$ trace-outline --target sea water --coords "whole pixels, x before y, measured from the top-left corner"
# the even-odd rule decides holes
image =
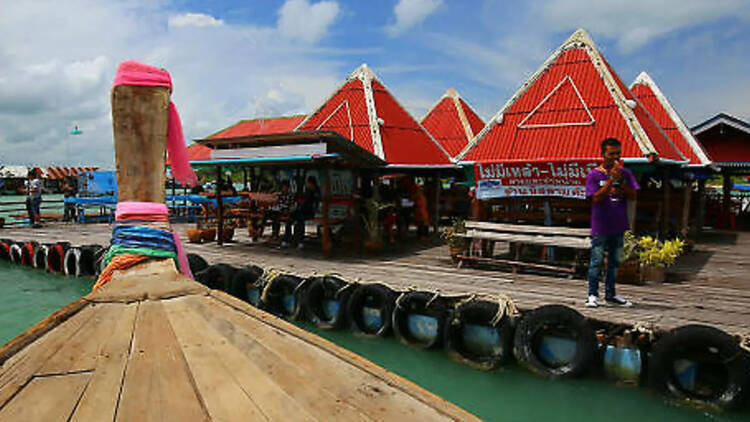
[[[354,335],[347,330],[322,331],[307,323],[297,323],[302,327],[362,356],[440,396],[458,405],[488,422],[539,421],[613,422],[618,421],[704,421],[731,422],[750,421],[750,410],[746,409],[739,413],[719,414],[708,413],[685,407],[670,405],[661,396],[646,388],[620,386],[593,376],[578,380],[550,381],[531,375],[513,364],[496,371],[486,372],[477,370],[453,361],[440,350],[423,351],[403,346],[393,338],[363,338]],[[88,293],[93,283],[93,279],[64,277],[10,264],[0,260],[0,343],[4,343],[15,337],[60,308]]]

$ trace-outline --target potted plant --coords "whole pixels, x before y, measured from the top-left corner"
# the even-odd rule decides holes
[[[198,228],[194,228],[196,229],[188,229],[186,233],[189,242],[192,243],[201,243],[202,241],[202,230]]]
[[[641,280],[646,283],[663,283],[666,278],[666,268],[674,265],[676,258],[682,253],[685,243],[680,239],[669,240],[662,242],[649,236],[645,236],[639,239],[639,249],[640,247],[639,259],[641,266]]]
[[[465,251],[468,245],[468,240],[464,237],[460,236],[460,234],[466,233],[465,220],[461,219],[454,219],[451,225],[445,228],[441,231],[441,238],[448,244],[450,252],[450,256],[454,264],[458,262],[458,255]]]
[[[221,238],[222,242],[228,242],[232,241],[234,234],[235,228],[237,225],[236,219],[232,218],[228,218],[223,221],[223,230],[221,234]]]
[[[624,235],[623,253],[622,253],[620,265],[618,269],[617,280],[619,283],[630,284],[641,284],[642,282],[639,271],[639,255],[640,251],[639,244],[639,239],[630,231],[626,231]]]
[[[380,253],[383,247],[382,230],[379,217],[380,211],[390,206],[381,202],[374,198],[370,198],[365,201],[365,211],[362,216],[366,234],[366,238],[364,241],[364,248],[370,253],[376,255]]]

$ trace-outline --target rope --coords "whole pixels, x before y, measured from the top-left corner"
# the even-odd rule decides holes
[[[750,353],[750,333],[746,333],[741,335],[740,334],[740,339],[738,343],[739,347],[746,351],[746,352]]]
[[[114,271],[127,269],[137,264],[147,260],[150,257],[136,254],[123,254],[114,257],[100,275],[97,281],[93,287],[92,292],[96,291],[110,282],[112,278]]]
[[[496,314],[490,321],[490,325],[494,327],[506,316],[510,317],[518,314],[518,310],[511,298],[506,295],[487,295],[471,294],[470,296],[457,303],[455,307],[456,310],[455,319],[459,319],[460,317],[459,313],[462,306],[476,300],[484,300],[490,302],[496,302],[498,306]]]
[[[261,278],[264,282],[263,286],[263,290],[261,296],[261,300],[263,303],[267,303],[268,295],[269,290],[271,285],[274,281],[276,279],[282,274],[279,270],[271,269],[266,271]]]

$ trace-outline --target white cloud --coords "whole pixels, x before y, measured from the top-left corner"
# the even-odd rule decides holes
[[[746,0],[662,0],[658,1],[646,0],[598,0],[593,2],[585,0],[544,0],[536,5],[537,11],[553,30],[572,30],[581,26],[597,34],[616,39],[618,48],[624,52],[631,52],[653,40],[675,30],[712,22],[725,17],[737,16],[746,18],[750,17],[750,9]]]
[[[394,9],[395,22],[386,27],[386,32],[393,37],[398,36],[411,27],[422,22],[438,8],[444,2],[441,0],[399,0]]]
[[[173,27],[195,26],[198,27],[215,27],[224,25],[223,21],[212,16],[200,13],[186,13],[169,17],[168,26]]]
[[[157,2],[73,0],[64,3],[40,0],[33,2],[11,2],[4,6],[0,19],[0,66],[3,70],[0,80],[0,164],[56,164],[113,166],[112,127],[109,95],[117,64],[125,60],[134,59],[167,69],[172,75],[174,86],[172,97],[180,112],[187,140],[202,138],[241,119],[258,115],[289,114],[310,111],[333,89],[345,72],[339,69],[339,63],[327,59],[335,54],[320,54],[308,46],[301,48],[281,36],[279,29],[272,24],[268,26],[238,25],[226,23],[206,31],[193,25],[177,27],[169,24],[170,17],[183,16]],[[80,136],[70,136],[69,130],[76,124],[84,131]],[[304,76],[299,76],[299,69],[305,69]]]
[[[285,38],[309,43],[313,43],[324,37],[327,33],[329,28],[334,22],[339,14],[339,6],[337,2],[333,1],[323,1],[313,4],[306,0],[287,0],[279,11],[278,29]]]

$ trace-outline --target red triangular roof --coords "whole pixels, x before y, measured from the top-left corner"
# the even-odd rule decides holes
[[[262,118],[247,120],[242,120],[235,124],[211,135],[206,139],[222,139],[261,135],[291,132],[306,117],[303,115],[296,115],[292,116],[284,116],[268,118]]]
[[[432,107],[423,118],[421,122],[422,126],[438,141],[451,157],[458,155],[482,128],[485,124],[469,105],[461,98],[455,89],[449,88],[443,96]]]
[[[682,119],[652,79],[646,72],[642,72],[633,82],[630,87],[631,92],[649,112],[660,126],[690,162],[689,165],[710,165],[711,161],[708,156]]]
[[[304,120],[295,130],[300,131],[329,130],[336,132],[392,165],[418,166],[427,165],[442,165],[451,164],[447,154],[436,140],[401,106],[389,91],[366,65],[362,65],[319,107]]]
[[[638,158],[654,156],[675,161],[685,161],[684,157],[644,108],[635,100],[630,92],[597,49],[594,43],[585,31],[578,30],[550,56],[536,72],[500,110],[458,158],[463,161],[492,161],[546,159],[599,159],[601,140],[614,136],[623,142],[622,158]]]

